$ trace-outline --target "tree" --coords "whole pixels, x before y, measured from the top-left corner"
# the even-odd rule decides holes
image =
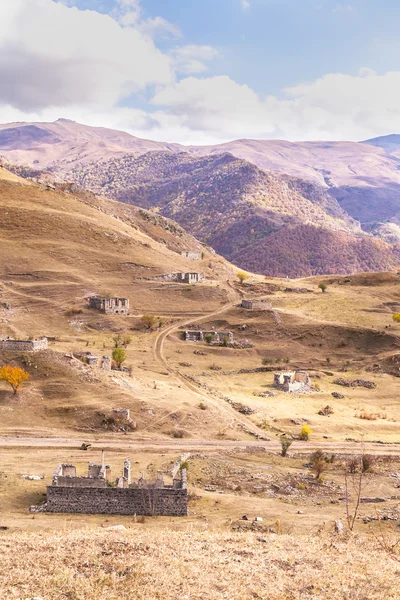
[[[156,324],[157,320],[157,319],[154,315],[150,314],[144,314],[141,318],[141,323],[145,329],[153,329]]]
[[[210,333],[209,333],[205,335],[204,338],[207,344],[211,344],[214,338],[214,335]]]
[[[123,343],[123,339],[120,334],[115,334],[112,339],[114,343],[114,348],[118,348],[121,347],[122,343]]]
[[[30,376],[23,368],[15,367],[10,365],[6,365],[0,369],[0,381],[4,381],[12,387],[14,396],[20,388],[24,382],[28,380]]]
[[[112,353],[112,358],[116,364],[118,368],[120,368],[122,364],[126,359],[126,353],[124,349],[120,348],[115,348]]]
[[[239,271],[238,273],[237,271],[237,277],[239,280],[241,285],[243,285],[244,281],[246,281],[248,279],[248,275],[244,272],[243,271]]]
[[[318,287],[323,293],[325,293],[327,288],[327,284],[323,282],[321,282]]]
[[[322,473],[327,469],[327,465],[328,461],[325,453],[321,450],[317,450],[311,455],[310,460],[311,469],[315,474],[316,480],[320,480]]]
[[[400,322],[400,313],[394,313],[393,316],[393,321],[398,322]]]

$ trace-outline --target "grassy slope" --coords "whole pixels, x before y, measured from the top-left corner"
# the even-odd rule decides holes
[[[73,533],[55,533],[49,536],[35,535],[17,535],[0,537],[0,549],[2,556],[3,575],[0,580],[0,586],[8,598],[22,598],[39,595],[49,600],[73,599],[98,600],[154,600],[160,598],[171,600],[178,598],[250,600],[298,600],[302,598],[317,600],[339,600],[345,599],[394,600],[399,597],[400,589],[396,563],[391,560],[369,540],[354,539],[347,541],[325,534],[309,535],[299,539],[288,536],[189,531],[185,533],[159,530],[157,534],[142,532],[140,524],[128,532],[97,531],[89,537],[85,531]]]
[[[400,249],[363,234],[358,224],[343,211],[338,202],[321,187],[296,178],[264,171],[255,165],[226,154],[201,157],[183,153],[151,152],[137,157],[131,155],[75,167],[69,176],[81,185],[97,193],[129,203],[155,209],[162,214],[176,220],[189,231],[240,266],[256,272],[278,276],[297,276],[395,269],[400,263]]]

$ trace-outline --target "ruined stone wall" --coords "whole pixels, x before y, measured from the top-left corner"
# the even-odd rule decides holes
[[[201,252],[187,251],[183,251],[182,250],[181,255],[189,259],[190,260],[201,260],[202,256]]]
[[[47,511],[55,513],[96,514],[105,514],[159,516],[187,516],[187,489],[159,488],[91,488],[47,486]]]
[[[95,487],[106,487],[106,483],[105,479],[96,478],[92,477],[79,477],[57,476],[57,487],[79,488],[88,487],[92,488]]]
[[[12,339],[0,340],[0,350],[11,351],[37,351],[44,350],[48,348],[48,342],[47,338],[43,338],[38,340],[16,340]]]

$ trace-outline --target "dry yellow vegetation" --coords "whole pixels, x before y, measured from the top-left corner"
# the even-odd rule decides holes
[[[391,273],[292,280],[267,279],[251,274],[243,286],[235,281],[237,269],[199,244],[176,225],[153,214],[93,196],[54,192],[45,186],[12,180],[0,169],[0,206],[3,216],[0,239],[0,337],[50,336],[50,350],[36,353],[0,352],[0,363],[23,367],[31,377],[16,397],[3,381],[0,385],[0,528],[0,597],[19,600],[35,596],[57,600],[112,600],[118,598],[207,598],[297,600],[336,600],[393,599],[399,596],[397,565],[382,551],[363,519],[376,513],[374,502],[362,505],[353,536],[332,537],[333,520],[344,519],[343,486],[347,458],[361,453],[363,440],[367,452],[378,457],[369,476],[365,497],[383,497],[382,514],[399,514],[399,454],[398,450],[400,325],[391,318],[400,305],[399,276]],[[88,460],[98,461],[103,448],[116,476],[124,458],[130,456],[137,472],[166,472],[183,449],[192,453],[189,463],[190,502],[188,518],[148,518],[141,524],[129,517],[29,514],[29,506],[43,500],[56,463],[73,462],[82,473]],[[125,350],[133,375],[91,367],[71,356],[82,351],[111,356],[115,335],[132,338]],[[232,331],[236,340],[250,343],[245,349],[184,342],[181,332],[191,327]],[[309,370],[314,388],[305,394],[286,394],[272,388],[274,369]],[[109,293],[130,298],[132,311],[128,317],[104,315],[88,308],[84,298],[90,293]],[[115,407],[129,408],[137,430],[125,433],[105,430],[102,418]],[[180,270],[203,270],[207,281],[197,286],[172,283],[154,278]],[[320,448],[334,458],[318,483],[307,466],[311,452]],[[308,443],[294,439],[287,458],[279,457],[281,433],[297,438],[304,423],[313,429]],[[250,311],[240,307],[241,297],[269,299],[274,311]],[[265,519],[257,531],[244,531],[243,515]],[[202,261],[187,261],[179,252],[193,248],[206,252]],[[367,380],[377,387],[342,387],[335,380]],[[156,328],[146,331],[140,319],[146,312],[158,318]],[[124,524],[127,532],[105,531],[104,526]],[[38,474],[44,478],[36,481],[23,480],[23,474]],[[329,404],[333,410],[329,417],[317,413]],[[327,282],[326,294],[317,288],[321,281]],[[80,449],[82,441],[92,445],[88,452]],[[390,535],[390,521],[381,524]],[[359,415],[376,415],[372,421]]]

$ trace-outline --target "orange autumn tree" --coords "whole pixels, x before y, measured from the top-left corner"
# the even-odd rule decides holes
[[[24,382],[28,380],[30,376],[25,370],[19,367],[14,367],[10,365],[6,365],[0,369],[0,381],[4,381],[12,387],[14,396],[20,388]]]

